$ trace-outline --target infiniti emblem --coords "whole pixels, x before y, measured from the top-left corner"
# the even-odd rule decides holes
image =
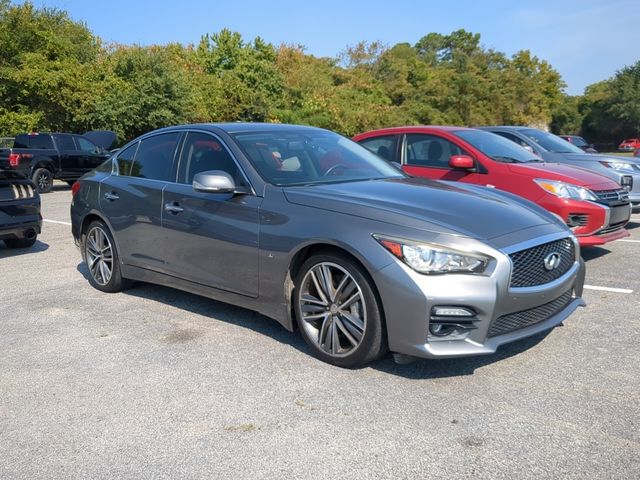
[[[553,252],[549,254],[544,258],[544,267],[547,271],[551,271],[555,269],[555,268],[559,266],[561,258],[560,259],[560,254],[556,252]]]

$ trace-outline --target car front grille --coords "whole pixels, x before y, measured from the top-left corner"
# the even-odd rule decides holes
[[[606,190],[596,191],[592,192],[597,196],[599,202],[606,203],[612,202],[616,203],[621,201],[626,202],[629,200],[628,192],[623,189],[615,189],[611,190]]]
[[[487,337],[493,337],[524,328],[540,323],[552,317],[561,311],[571,302],[573,291],[569,290],[559,297],[552,301],[537,307],[502,316],[493,321],[489,329]]]
[[[597,232],[597,235],[601,235],[610,233],[623,229],[627,222],[626,221],[617,224],[611,225],[605,228],[604,228]]]
[[[559,240],[540,245],[510,254],[513,267],[511,278],[510,287],[528,287],[542,285],[558,279],[568,271],[575,261],[575,246],[573,241],[569,238],[565,238]],[[555,252],[559,257],[559,261],[555,268],[548,270],[545,266],[545,259]]]

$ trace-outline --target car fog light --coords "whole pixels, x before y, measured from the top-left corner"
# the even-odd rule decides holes
[[[429,334],[433,337],[445,337],[450,336],[458,338],[465,335],[471,330],[477,328],[473,323],[478,321],[476,312],[471,307],[455,306],[432,306],[429,322]]]
[[[442,337],[450,335],[456,331],[456,325],[438,324],[431,324],[429,328],[430,334],[437,337]]]
[[[445,307],[435,306],[432,311],[432,315],[440,317],[440,316],[453,317],[471,317],[475,315],[475,313],[466,308],[460,307]]]

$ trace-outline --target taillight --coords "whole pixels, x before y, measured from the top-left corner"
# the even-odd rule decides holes
[[[21,158],[21,154],[14,153],[10,153],[12,154],[9,154],[9,163],[11,167],[16,167],[19,165]]]
[[[73,183],[71,188],[72,196],[75,196],[79,191],[81,187],[81,183],[78,181],[77,181]]]

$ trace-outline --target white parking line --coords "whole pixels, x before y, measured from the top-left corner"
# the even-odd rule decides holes
[[[585,284],[583,289],[602,291],[618,293],[623,293],[628,294],[633,293],[633,290],[631,289],[616,288],[610,287],[594,286]]]
[[[58,224],[64,225],[71,226],[71,223],[69,222],[60,221],[45,219],[43,219],[44,222]]]
[[[621,239],[617,241],[623,242],[634,243],[640,243],[640,240],[631,240],[625,239]]]

